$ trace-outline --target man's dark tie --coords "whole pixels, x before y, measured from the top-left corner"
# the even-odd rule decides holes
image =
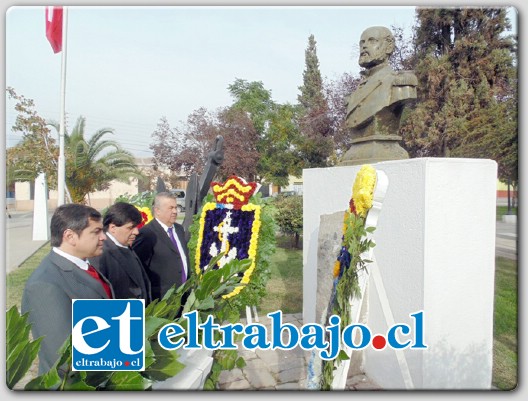
[[[101,283],[109,299],[113,298],[111,290],[109,286],[101,277],[95,268],[91,265],[89,265],[87,270],[88,274],[94,278]]]
[[[175,239],[173,231],[173,227],[169,227],[167,231],[170,238],[176,250],[180,253],[179,250],[176,239]],[[187,278],[186,275],[185,269],[182,262],[182,268],[181,272],[182,283],[185,283]],[[182,257],[182,261],[183,263],[183,258],[186,256],[180,254],[181,259]]]

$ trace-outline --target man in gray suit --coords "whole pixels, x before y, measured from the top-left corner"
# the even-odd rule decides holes
[[[162,192],[157,194],[154,200],[153,211],[154,219],[146,225],[140,229],[139,233],[134,242],[132,248],[140,258],[150,280],[153,300],[162,298],[173,285],[179,286],[186,281],[192,271],[190,264],[183,225],[176,223],[178,212],[176,199],[171,193]]]
[[[58,351],[65,341],[71,335],[72,323],[72,299],[106,299],[114,297],[112,286],[105,277],[98,273],[90,264],[88,258],[100,255],[103,250],[103,242],[106,238],[103,229],[101,214],[96,210],[88,206],[76,204],[67,204],[58,207],[52,217],[50,228],[52,249],[26,282],[22,300],[22,313],[29,312],[29,321],[32,326],[33,339],[43,336],[39,353],[39,375],[48,372],[59,357]]]
[[[139,232],[137,227],[142,221],[141,213],[135,206],[124,202],[117,202],[106,211],[103,220],[103,228],[107,238],[104,242],[102,255],[91,259],[92,265],[110,281],[117,299],[126,299],[130,298],[145,299],[145,307],[151,302],[150,282],[139,258],[130,247]]]

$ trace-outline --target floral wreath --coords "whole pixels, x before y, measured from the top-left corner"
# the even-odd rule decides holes
[[[140,207],[136,205],[134,205],[141,215],[141,221],[137,226],[138,229],[142,228],[142,227],[150,222],[153,218],[153,216],[150,208],[146,206]]]
[[[373,204],[374,192],[377,182],[377,172],[371,165],[363,165],[357,174],[353,186],[348,208],[345,212],[343,222],[341,248],[333,267],[333,283],[330,298],[323,324],[328,325],[328,320],[331,315],[338,315],[341,319],[342,328],[350,324],[351,305],[349,299],[358,297],[360,293],[358,281],[358,272],[365,268],[370,261],[364,258],[364,254],[375,245],[373,241],[367,238],[367,233],[374,232],[374,227],[365,228],[366,217]],[[330,390],[332,384],[336,367],[343,360],[349,358],[340,354],[334,360],[322,361],[315,358],[315,353],[313,352],[308,368],[308,388]],[[321,372],[315,372],[320,368]]]
[[[342,276],[345,270],[349,268],[351,260],[350,246],[350,241],[347,241],[347,233],[351,234],[349,231],[352,223],[351,218],[355,216],[352,220],[362,219],[362,224],[363,228],[368,211],[372,208],[375,185],[377,180],[376,171],[371,165],[363,165],[357,174],[353,186],[352,195],[349,202],[349,208],[345,211],[342,234],[342,242],[340,252],[334,264],[333,273],[334,279],[339,280]],[[336,281],[333,288],[337,285]],[[358,241],[360,238],[356,238]]]
[[[224,183],[213,182],[211,186],[216,202],[208,202],[204,204],[200,215],[196,250],[194,263],[196,271],[199,277],[207,268],[212,259],[222,254],[213,268],[218,269],[234,259],[251,259],[251,266],[245,271],[241,281],[242,285],[235,287],[232,291],[222,297],[229,298],[237,295],[249,283],[256,264],[259,235],[261,224],[261,205],[250,203],[250,199],[257,189],[257,184],[253,182],[248,183],[240,177],[232,176]]]

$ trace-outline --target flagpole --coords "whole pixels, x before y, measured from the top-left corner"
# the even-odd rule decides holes
[[[65,204],[65,165],[64,144],[65,122],[65,108],[66,86],[66,81],[67,39],[67,7],[63,6],[63,24],[61,62],[61,103],[60,118],[59,141],[58,179],[58,206]]]

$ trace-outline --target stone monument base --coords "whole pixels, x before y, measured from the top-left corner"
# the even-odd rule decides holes
[[[399,141],[401,137],[395,135],[395,139],[382,139],[370,140],[353,143],[348,151],[347,151],[338,164],[340,166],[348,166],[377,163],[382,161],[399,160],[409,159],[408,153],[400,146]]]
[[[389,184],[374,236],[373,262],[369,269],[367,326],[375,334],[386,334],[394,324],[407,324],[414,330],[416,326],[411,314],[423,313],[423,340],[428,349],[393,349],[389,347],[378,350],[369,345],[363,351],[364,361],[359,363],[366,375],[385,390],[405,389],[462,389],[466,390],[491,389],[493,357],[493,323],[494,295],[497,164],[492,160],[443,158],[425,158],[382,162],[372,166],[387,175]],[[346,210],[359,166],[304,169],[303,238],[303,324],[317,321],[318,302],[326,299],[318,300],[318,280],[325,279],[317,270],[318,259],[327,264],[327,270],[332,272],[331,255],[336,236],[323,223],[322,215],[331,215]],[[398,330],[399,341],[412,343],[417,339]],[[338,239],[341,228],[338,213],[333,221]]]

